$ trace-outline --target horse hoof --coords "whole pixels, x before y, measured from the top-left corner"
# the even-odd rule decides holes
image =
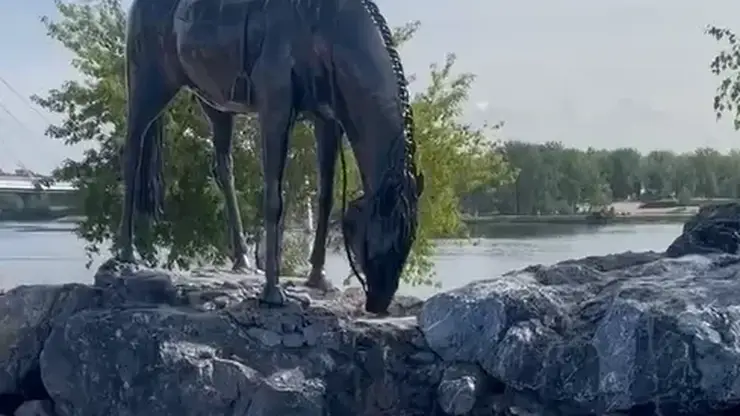
[[[262,291],[261,300],[263,303],[269,306],[284,306],[286,301],[287,297],[283,289],[276,285],[265,284]]]
[[[332,284],[326,279],[326,275],[324,270],[315,268],[316,269],[312,269],[305,284],[307,287],[316,289],[324,292],[328,292],[334,288]]]

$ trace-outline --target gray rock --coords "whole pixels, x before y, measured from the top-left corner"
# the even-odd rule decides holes
[[[56,286],[46,285],[17,287],[0,295],[0,368],[0,394],[17,394],[28,377],[39,377],[31,373],[38,367],[38,358],[46,339],[54,326],[60,324],[75,313],[85,309],[99,307],[102,303],[102,293],[99,289],[77,284]],[[40,384],[40,380],[31,380],[31,384]]]
[[[303,338],[308,346],[315,346],[321,336],[324,332],[322,327],[318,324],[310,324],[303,328],[302,329]]]
[[[301,334],[297,333],[289,333],[282,336],[282,343],[285,347],[292,348],[299,348],[305,344],[305,340]]]
[[[701,206],[698,212],[683,225],[682,232],[688,232],[695,228],[702,223],[710,222],[713,220],[735,220],[740,219],[740,204],[733,202],[727,202],[729,203],[709,204]]]
[[[740,257],[721,255],[684,257],[680,259],[660,258],[654,253],[611,256],[610,267],[597,268],[595,258],[564,262],[553,266],[532,267],[494,279],[472,283],[464,287],[435,295],[424,304],[419,323],[429,346],[445,360],[478,364],[490,376],[515,391],[533,391],[541,403],[570,408],[574,412],[604,413],[628,410],[636,406],[653,404],[668,412],[696,412],[703,414],[740,403],[740,294]]]
[[[409,357],[409,361],[416,363],[425,364],[429,364],[433,363],[437,361],[437,356],[433,352],[427,351],[420,351],[413,354]]]
[[[179,414],[185,415],[230,414],[236,409],[246,409],[250,393],[256,390],[261,379],[257,372],[223,354],[229,345],[240,341],[237,328],[225,317],[214,314],[199,314],[161,308],[157,309],[134,309],[118,311],[87,311],[79,313],[52,332],[40,357],[41,376],[48,392],[57,405],[59,415],[91,416],[107,414],[124,415],[146,415]]]
[[[25,402],[15,411],[14,416],[55,416],[54,407],[52,402],[48,400],[33,400]]]
[[[452,364],[444,372],[437,391],[437,399],[442,409],[449,415],[460,416],[469,414],[474,408],[478,396],[482,393],[485,380],[485,376],[479,368],[471,365]]]
[[[324,400],[326,390],[322,381],[318,379],[307,379],[301,369],[296,369],[278,371],[265,379],[261,387],[253,397],[246,416],[324,416],[327,410]]]
[[[718,204],[705,205],[688,221],[684,225],[682,234],[673,241],[671,245],[667,248],[666,255],[670,257],[679,257],[692,254],[704,254],[717,253],[740,254],[740,204],[734,202]]]
[[[247,332],[248,335],[258,340],[266,347],[272,347],[276,346],[280,344],[282,340],[280,334],[273,331],[267,330],[260,328],[254,327],[248,329]]]
[[[287,306],[269,309],[258,301],[264,279],[206,271],[186,275],[146,269],[105,270],[96,277],[96,288],[83,285],[18,289],[3,296],[3,300],[17,309],[8,314],[16,320],[6,339],[21,344],[26,337],[40,343],[28,358],[26,374],[39,367],[40,382],[55,404],[55,416],[120,415],[205,415],[320,414],[324,415],[371,414],[378,409],[395,414],[423,415],[432,411],[432,400],[418,400],[419,391],[433,391],[438,379],[426,378],[423,384],[406,385],[418,369],[406,366],[405,358],[418,351],[411,341],[421,336],[414,317],[356,320],[364,314],[337,292],[324,294],[294,285],[286,278]],[[8,380],[8,391],[23,396],[21,376]],[[47,312],[42,317],[26,316],[18,312],[29,305]],[[8,362],[15,366],[20,360],[14,358]],[[26,334],[34,326],[39,330]]]
[[[436,295],[425,302],[401,298],[386,319],[366,315],[358,291],[321,293],[305,287],[296,279],[282,279],[289,299],[283,308],[266,307],[258,300],[264,278],[207,270],[185,274],[143,269],[104,269],[96,278],[96,286],[75,285],[16,288],[0,296],[0,411],[8,414],[41,405],[19,404],[32,398],[51,397],[53,416],[214,415],[394,415],[417,416],[438,414],[568,416],[634,414],[653,408],[670,415],[689,414],[709,415],[736,411],[740,396],[740,256],[718,254],[670,259],[659,253],[628,253],[563,262],[552,266],[534,266]],[[418,318],[407,314],[419,308]]]

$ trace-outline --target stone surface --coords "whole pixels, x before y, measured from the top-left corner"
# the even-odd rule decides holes
[[[52,402],[48,400],[32,400],[24,403],[15,411],[14,416],[52,416],[56,413]]]
[[[31,411],[36,399],[49,399],[55,404],[51,416],[148,415],[314,415],[375,414],[379,411],[412,415],[430,414],[434,407],[435,368],[440,365],[438,357],[426,349],[414,315],[420,310],[421,300],[399,297],[390,309],[395,315],[380,320],[364,312],[362,292],[356,290],[319,292],[286,278],[283,285],[290,298],[283,308],[269,308],[258,301],[264,279],[211,270],[182,274],[156,270],[107,270],[96,275],[94,286],[76,285],[21,287],[0,295],[0,307],[4,317],[0,322],[0,372],[3,389],[0,404],[13,402],[0,412]],[[408,366],[407,357],[429,354],[420,365]]]
[[[478,364],[487,375],[516,392],[530,392],[535,396],[528,403],[545,403],[549,409],[560,408],[566,414],[601,414],[655,406],[667,414],[708,414],[740,404],[740,257],[726,255],[688,256],[678,259],[662,258],[658,253],[627,253],[618,255],[570,261],[551,266],[535,266],[433,296],[424,305],[418,321],[431,348],[445,360]]]
[[[401,296],[391,307],[392,316],[381,318],[366,314],[361,290],[317,292],[292,279],[282,279],[289,300],[283,308],[267,307],[258,301],[264,278],[239,275],[212,269],[183,274],[154,270],[113,270],[97,274],[94,285],[22,286],[0,296],[0,414],[27,416],[138,416],[187,415],[268,416],[277,415],[366,416],[467,415],[471,416],[702,415],[740,414],[740,256],[718,253],[671,258],[662,253],[647,252],[584,258],[547,266],[534,266],[435,295],[426,301]]]
[[[684,224],[682,234],[667,248],[666,255],[670,257],[679,257],[691,254],[702,254],[717,253],[740,254],[740,203],[728,203],[707,205],[700,208],[699,212]]]
[[[38,372],[38,356],[53,327],[63,324],[68,318],[78,311],[102,306],[102,294],[99,289],[82,285],[73,284],[61,286],[21,286],[13,289],[0,296],[0,359],[0,396],[34,388],[33,372]]]
[[[253,395],[248,409],[247,416],[324,416],[328,410],[325,401],[325,385],[321,379],[307,379],[301,369],[296,368],[289,370],[280,370],[267,377],[258,391]]]
[[[468,414],[473,410],[478,397],[483,392],[485,381],[485,376],[478,366],[453,364],[445,369],[439,385],[437,395],[440,406],[447,414],[452,415],[460,416]]]

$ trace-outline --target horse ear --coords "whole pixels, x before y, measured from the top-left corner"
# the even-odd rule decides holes
[[[417,197],[419,197],[422,195],[424,189],[425,183],[425,179],[423,173],[419,172],[416,176],[415,181],[416,179]]]

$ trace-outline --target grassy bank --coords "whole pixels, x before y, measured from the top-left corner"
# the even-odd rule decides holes
[[[639,224],[662,223],[683,223],[693,216],[692,212],[683,213],[647,214],[616,216],[597,220],[587,215],[580,214],[566,215],[499,215],[491,216],[463,217],[465,222],[472,225],[499,224]]]

